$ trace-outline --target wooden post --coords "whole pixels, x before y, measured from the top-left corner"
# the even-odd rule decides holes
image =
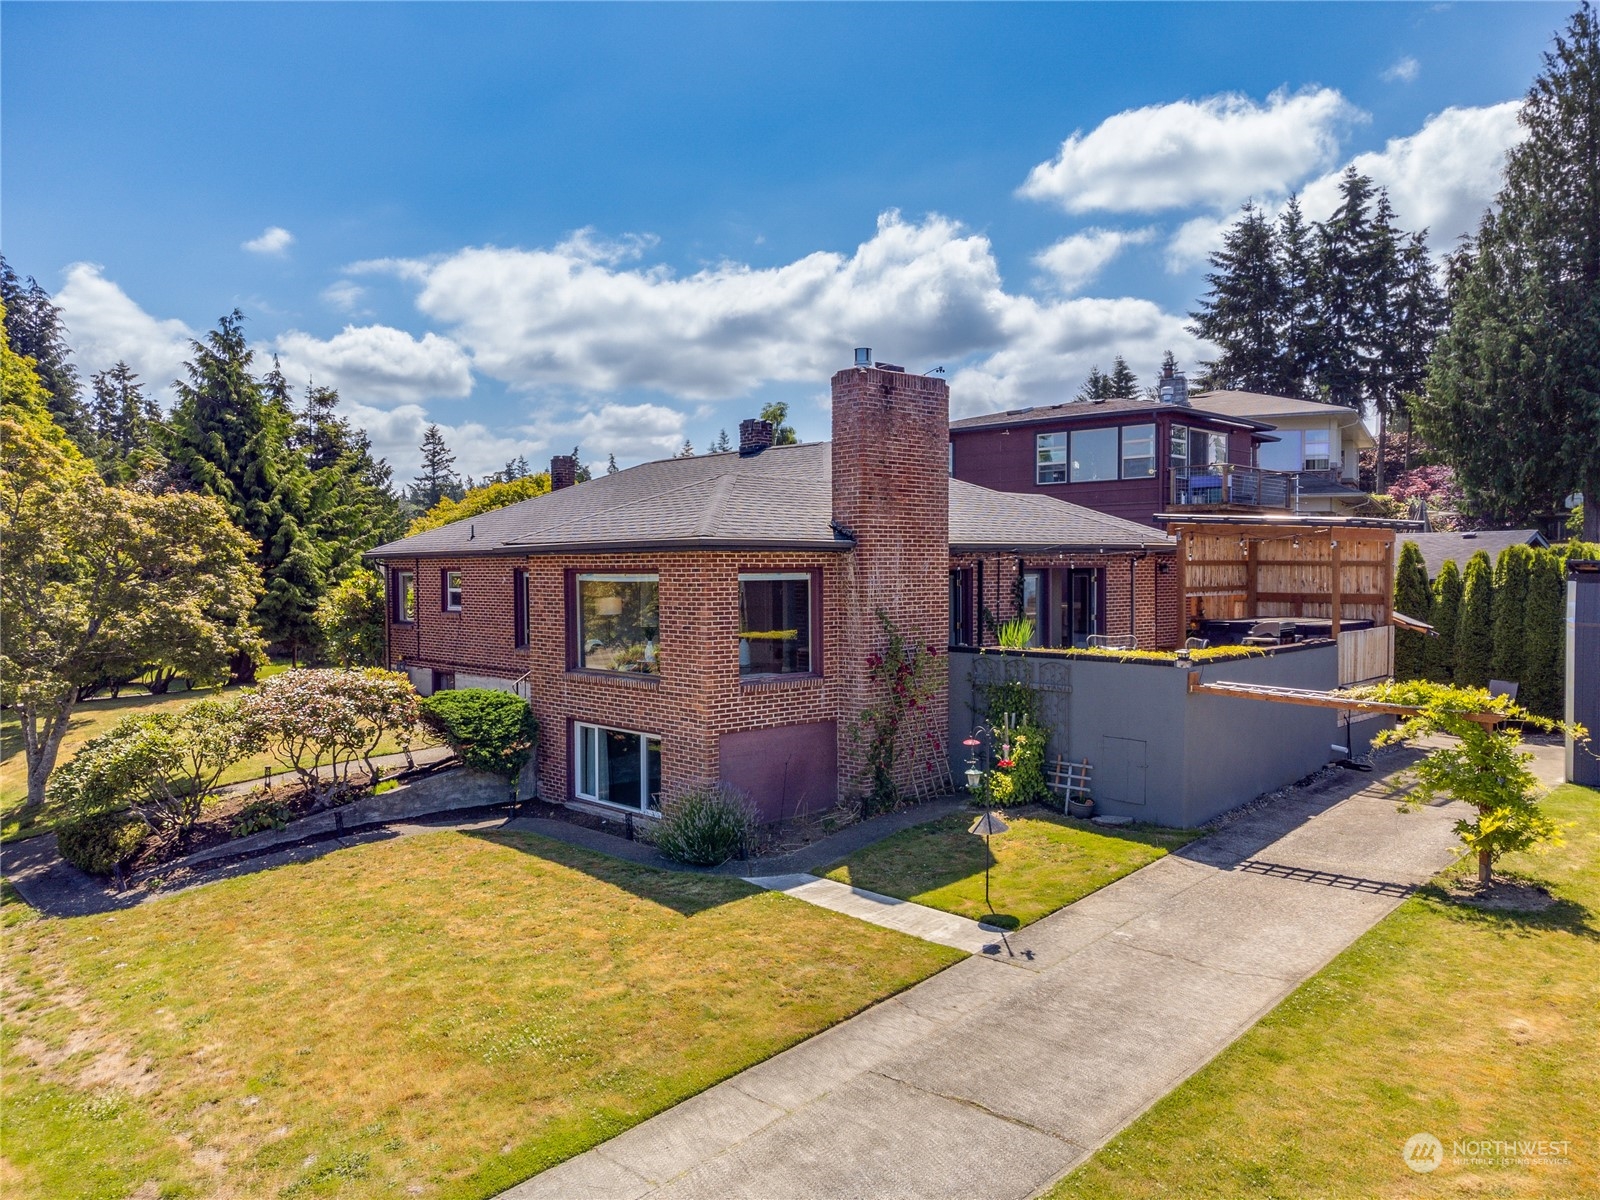
[[[1247,544],[1246,561],[1245,565],[1246,573],[1246,617],[1253,619],[1258,617],[1258,602],[1259,584],[1258,575],[1260,542],[1251,538]]]
[[[1178,578],[1178,604],[1180,623],[1180,643],[1188,638],[1189,633],[1187,607],[1188,533],[1187,527],[1181,526],[1177,529],[1178,537],[1175,567]]]
[[[1342,573],[1341,550],[1337,538],[1330,538],[1330,559],[1332,576],[1330,597],[1331,601],[1331,635],[1336,641],[1340,633],[1342,606]]]

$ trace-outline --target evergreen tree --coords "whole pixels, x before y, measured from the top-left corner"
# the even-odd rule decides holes
[[[1270,393],[1304,399],[1314,398],[1316,394],[1313,383],[1318,353],[1316,330],[1317,297],[1315,291],[1312,230],[1304,219],[1297,196],[1291,195],[1277,221],[1275,255],[1282,296],[1282,334],[1278,349],[1277,372]]]
[[[1465,687],[1486,687],[1491,677],[1493,653],[1492,592],[1492,567],[1486,552],[1481,550],[1474,553],[1469,560],[1464,574],[1463,593],[1457,622],[1454,670],[1454,684]]]
[[[1109,386],[1112,398],[1135,398],[1138,393],[1137,377],[1129,367],[1123,356],[1119,354],[1115,357],[1113,369],[1109,377]]]
[[[720,429],[717,439],[711,445],[709,453],[728,453],[734,449],[726,429]]]
[[[49,411],[52,418],[87,455],[93,457],[96,451],[91,430],[85,419],[76,369],[72,363],[59,308],[36,280],[29,276],[25,287],[5,258],[0,254],[0,299],[4,305],[6,334],[13,353],[33,359],[35,373],[49,395]]]
[[[778,446],[797,444],[799,439],[795,430],[787,424],[789,408],[787,402],[773,401],[763,406],[758,417],[772,424],[774,431],[773,444]]]
[[[672,457],[679,458],[688,458],[696,456],[695,451],[690,440],[686,439],[682,448]]]
[[[1316,299],[1316,323],[1313,337],[1316,345],[1315,379],[1319,392],[1331,403],[1359,410],[1363,405],[1367,372],[1366,349],[1371,343],[1371,300],[1378,257],[1377,234],[1370,209],[1375,191],[1372,180],[1349,166],[1339,184],[1340,202],[1330,218],[1316,226],[1313,282]]]
[[[1225,234],[1222,247],[1209,257],[1213,270],[1205,276],[1209,289],[1198,310],[1191,313],[1190,332],[1221,347],[1219,358],[1204,363],[1205,387],[1270,393],[1283,385],[1282,332],[1286,296],[1272,228],[1261,209],[1247,202],[1239,220]]]
[[[442,499],[460,500],[465,492],[460,480],[454,469],[455,457],[445,442],[441,428],[436,424],[429,424],[420,447],[422,455],[422,472],[416,479],[411,494],[414,502],[425,510],[433,508]]]
[[[1504,518],[1520,520],[1548,516],[1571,491],[1600,497],[1600,148],[1600,25],[1587,1],[1575,12],[1528,94],[1518,117],[1527,137],[1507,152],[1504,181],[1494,207],[1483,216],[1475,242],[1451,263],[1451,323],[1432,362],[1426,399],[1417,412],[1417,427],[1454,468],[1475,506]],[[1600,504],[1586,504],[1584,538],[1600,541]]]
[[[614,475],[620,472],[620,468],[616,461],[614,453],[608,454],[608,464],[606,470],[607,475]]]
[[[1520,683],[1524,676],[1524,640],[1525,610],[1532,552],[1527,545],[1515,545],[1504,549],[1496,562],[1493,579],[1493,639],[1492,678]]]
[[[1430,621],[1432,604],[1425,563],[1419,547],[1413,541],[1405,541],[1402,547],[1397,566],[1394,593],[1394,610],[1423,622]],[[1409,680],[1425,677],[1426,634],[1397,629],[1395,634],[1394,673],[1395,680]]]
[[[1458,622],[1463,592],[1463,581],[1455,560],[1446,560],[1432,584],[1432,621],[1436,636],[1426,639],[1424,657],[1426,678],[1432,681],[1447,684],[1453,682]]]
[[[580,446],[574,445],[571,454],[575,464],[575,482],[587,482],[591,480],[592,476],[590,467],[582,461],[580,453]]]
[[[1563,715],[1565,700],[1565,585],[1559,556],[1550,550],[1538,550],[1533,553],[1524,612],[1524,663],[1518,702],[1534,714],[1555,718]]]
[[[148,473],[161,458],[154,445],[160,421],[159,406],[145,396],[137,376],[123,360],[91,377],[93,397],[86,415],[102,476],[110,483],[128,483]]]
[[[1094,365],[1091,369],[1076,397],[1077,401],[1087,401],[1110,398],[1112,394],[1111,389],[1111,378]]]

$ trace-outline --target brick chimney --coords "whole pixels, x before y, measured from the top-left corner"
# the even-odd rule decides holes
[[[746,419],[740,422],[739,433],[739,452],[742,457],[757,454],[773,446],[775,433],[773,424],[769,421],[757,419]]]
[[[836,659],[847,692],[841,728],[875,698],[865,659],[883,648],[886,638],[876,613],[881,608],[897,630],[916,646],[938,646],[937,671],[941,686],[927,708],[937,738],[943,743],[947,730],[947,683],[943,650],[948,641],[949,499],[948,454],[949,398],[946,381],[874,364],[843,369],[832,378],[832,510],[836,527],[856,541],[847,572],[847,638]],[[840,737],[841,782],[856,788],[863,748]],[[904,770],[925,770],[926,747],[905,740]]]
[[[1190,405],[1185,373],[1175,371],[1171,366],[1164,366],[1158,385],[1158,396],[1161,402],[1186,406]]]
[[[566,455],[552,456],[550,468],[551,490],[554,491],[573,486],[576,481],[577,461],[574,456]]]

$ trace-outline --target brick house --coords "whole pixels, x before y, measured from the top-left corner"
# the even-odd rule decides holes
[[[1180,375],[1177,388],[1163,391],[1170,399],[1113,399],[1071,402],[977,415],[950,424],[949,470],[954,477],[997,490],[1053,497],[1153,527],[1155,514],[1181,509],[1295,511],[1296,473],[1263,469],[1262,448],[1278,441],[1271,424],[1245,416],[1211,411],[1189,401]]]
[[[993,641],[993,622],[1014,615],[1016,598],[1030,585],[1043,630],[1062,581],[1096,572],[1100,618],[1142,631],[1140,645],[1164,637],[1156,599],[1174,543],[1148,528],[1069,505],[998,493],[947,477],[948,391],[944,382],[880,364],[843,370],[832,379],[833,441],[774,447],[767,422],[743,422],[738,452],[652,462],[574,486],[572,459],[554,459],[552,493],[376,548],[368,556],[383,566],[388,590],[387,658],[423,690],[475,686],[514,689],[529,699],[541,721],[538,788],[547,799],[606,811],[656,812],[663,792],[718,779],[748,792],[769,821],[824,807],[859,789],[863,755],[850,730],[874,696],[866,659],[883,642],[878,610],[919,645]],[[939,686],[918,744],[943,746],[948,716],[941,652]]]

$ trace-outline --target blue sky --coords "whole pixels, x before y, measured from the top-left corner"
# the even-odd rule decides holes
[[[958,413],[1069,397],[1087,370],[1120,352],[1147,378],[1167,347],[1192,364],[1205,350],[1182,327],[1203,285],[1204,253],[1246,197],[1273,206],[1298,189],[1314,213],[1351,160],[1389,186],[1404,223],[1432,225],[1438,248],[1468,228],[1491,195],[1516,110],[1566,5],[665,5],[3,5],[3,252],[58,296],[85,372],[125,357],[158,389],[179,371],[188,340],[237,305],[262,355],[278,351],[292,380],[330,382],[404,475],[429,420],[445,426],[463,469],[481,473],[522,452],[535,464],[579,441],[588,460],[642,461],[690,440],[700,448],[772,396],[790,401],[803,438],[827,436],[826,378],[861,344],[918,371],[945,365]]]

